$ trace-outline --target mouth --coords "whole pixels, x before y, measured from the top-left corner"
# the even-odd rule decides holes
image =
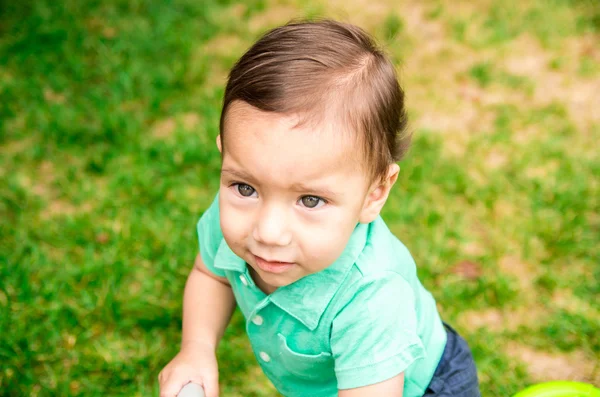
[[[256,265],[264,272],[273,273],[277,274],[282,273],[294,266],[293,262],[269,261],[259,256],[253,255],[255,260]]]

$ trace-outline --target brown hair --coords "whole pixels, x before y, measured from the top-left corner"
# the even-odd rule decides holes
[[[267,32],[239,59],[230,72],[225,91],[220,123],[221,140],[227,111],[233,101],[240,100],[264,111],[286,114],[299,114],[306,118],[330,116],[350,126],[364,150],[362,155],[373,177],[384,177],[390,164],[399,161],[408,148],[410,137],[406,132],[407,119],[404,104],[404,94],[398,82],[393,64],[365,31],[353,25],[329,20],[291,22]]]

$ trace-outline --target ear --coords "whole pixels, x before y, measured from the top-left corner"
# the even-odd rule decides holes
[[[223,153],[222,152],[222,143],[221,136],[219,133],[216,138],[216,144],[218,148],[219,152]]]
[[[370,186],[368,194],[363,205],[359,219],[359,223],[370,223],[376,219],[385,203],[389,195],[391,189],[398,177],[399,171],[399,167],[396,163],[389,165],[387,175],[382,179],[378,179]]]

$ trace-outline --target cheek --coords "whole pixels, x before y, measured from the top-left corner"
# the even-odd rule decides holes
[[[356,225],[356,221],[353,217],[349,217],[341,212],[338,216],[332,214],[321,222],[315,222],[310,228],[306,228],[301,234],[301,245],[307,263],[313,263],[322,268],[330,265],[341,255]]]
[[[313,240],[312,244],[307,242],[309,248],[304,251],[307,258],[307,265],[316,271],[324,269],[333,263],[340,256],[344,249],[346,241],[342,241],[343,239],[336,236],[329,236],[328,240],[323,238]]]
[[[220,209],[220,223],[222,232],[225,239],[230,246],[241,243],[239,242],[245,239],[248,233],[249,227],[249,218],[248,214],[244,215],[234,208],[224,203]]]

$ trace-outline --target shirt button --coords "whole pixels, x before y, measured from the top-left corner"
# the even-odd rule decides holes
[[[260,352],[259,355],[261,359],[265,362],[269,362],[271,360],[269,355],[268,354],[264,352]]]
[[[264,321],[262,316],[258,315],[256,315],[252,320],[253,323],[258,326],[262,325]]]
[[[248,286],[248,281],[244,275],[240,275],[239,277],[241,281],[244,286]]]

